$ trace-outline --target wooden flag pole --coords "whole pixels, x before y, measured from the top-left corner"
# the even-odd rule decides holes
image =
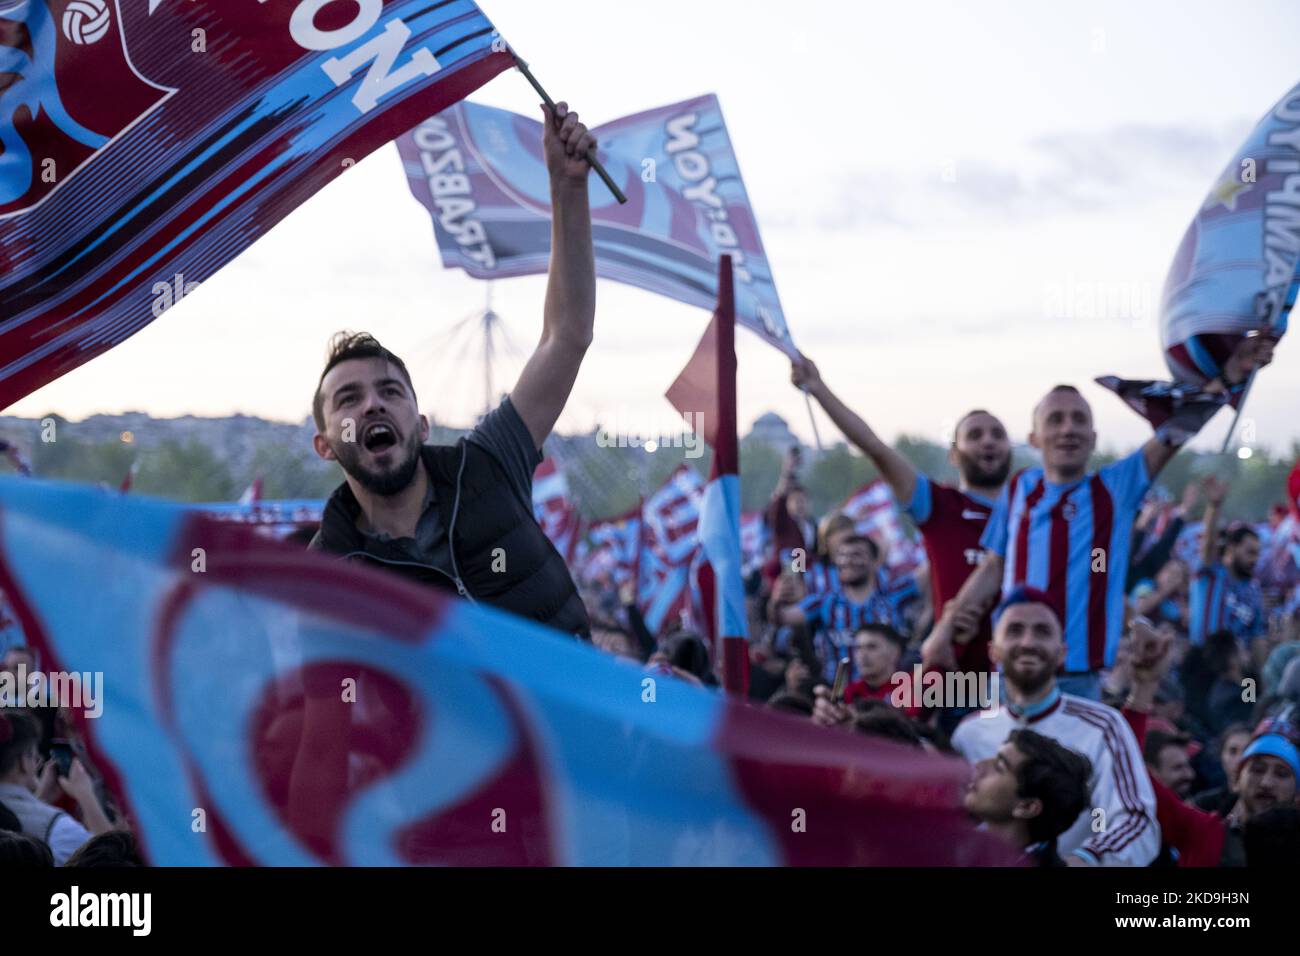
[[[620,205],[628,202],[627,198],[600,162],[597,156],[596,148],[592,147],[588,152],[586,158],[596,173],[602,180]],[[518,69],[529,82],[548,108],[554,111],[556,104],[530,71],[527,62],[511,51]]]

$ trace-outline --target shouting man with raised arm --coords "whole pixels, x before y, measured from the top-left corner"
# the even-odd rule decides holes
[[[1042,466],[1018,471],[1004,490],[982,538],[986,553],[930,636],[935,642],[951,641],[966,617],[1022,585],[1044,591],[1062,621],[1067,649],[1060,689],[1089,699],[1100,699],[1100,670],[1113,663],[1121,635],[1132,529],[1143,498],[1152,481],[1177,452],[1184,434],[1160,431],[1133,454],[1091,473],[1086,468],[1098,441],[1089,404],[1074,386],[1056,385],[1034,409],[1030,444],[1042,453]],[[1253,370],[1271,362],[1273,342],[1263,338],[1245,338],[1225,366],[1221,388],[1235,389],[1247,380]]]
[[[312,548],[375,564],[417,581],[445,588],[573,634],[588,635],[588,617],[564,562],[535,521],[531,498],[532,474],[542,458],[540,450],[565,405],[592,337],[595,307],[595,275],[587,180],[590,166],[586,157],[597,141],[563,102],[545,113],[544,151],[552,185],[552,248],[542,336],[512,392],[457,446],[426,446],[430,423],[420,412],[405,363],[367,334],[336,335],[313,401],[314,447],[320,458],[339,461],[346,479],[330,498]]]
[[[1011,450],[1006,430],[997,418],[984,410],[971,410],[956,424],[948,461],[958,470],[959,482],[956,489],[933,481],[877,436],[870,426],[827,387],[813,362],[801,356],[792,363],[792,382],[815,398],[842,433],[872,461],[921,532],[929,563],[933,605],[936,617],[957,594],[979,562],[982,552],[980,541],[986,525],[1011,468]],[[923,652],[927,664],[978,671],[990,669],[987,647],[991,634],[987,613],[983,609],[963,615],[964,627],[955,630],[944,644],[926,642]]]

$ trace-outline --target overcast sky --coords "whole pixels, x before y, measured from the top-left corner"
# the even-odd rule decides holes
[[[915,434],[935,439],[967,407],[988,407],[1021,438],[1035,398],[1057,381],[1078,383],[1093,402],[1103,447],[1131,448],[1148,434],[1147,425],[1090,380],[1098,374],[1164,378],[1157,326],[1158,292],[1180,236],[1210,186],[1258,118],[1300,77],[1300,5],[1291,0],[1228,2],[908,2],[665,0],[649,4],[583,0],[483,0],[483,7],[556,98],[566,98],[593,124],[712,91],[719,95],[796,344],[819,362],[828,381],[885,435]],[[9,408],[9,415],[141,410],[157,415],[248,413],[291,421],[306,416],[329,333],[341,328],[366,328],[411,361],[424,410],[444,423],[467,424],[481,408],[483,386],[474,355],[448,345],[449,326],[483,305],[485,285],[440,266],[428,216],[408,190],[391,143],[340,177],[170,312],[131,340]],[[670,414],[662,395],[689,355],[708,320],[704,311],[601,280],[596,339],[559,428],[585,430],[597,422]],[[772,408],[811,440],[807,414],[781,355],[743,331],[738,334],[741,429]],[[1300,434],[1300,345],[1286,341],[1249,402],[1259,444],[1281,450]],[[495,305],[525,353],[540,334],[544,278],[496,283]],[[532,116],[537,99],[513,71],[496,79],[472,99]],[[1110,291],[1113,306],[1099,315],[1080,314],[1080,295]],[[1222,413],[1199,443],[1221,442],[1228,416]],[[497,371],[507,387],[518,366]],[[837,435],[822,417],[822,437]]]

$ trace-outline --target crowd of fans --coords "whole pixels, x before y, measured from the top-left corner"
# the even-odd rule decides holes
[[[974,824],[1002,837],[1037,865],[1293,865],[1300,861],[1300,731],[1300,567],[1261,573],[1262,544],[1276,533],[1286,509],[1266,527],[1224,521],[1225,484],[1212,476],[1192,485],[1176,506],[1152,483],[1176,449],[1155,441],[1096,473],[1085,470],[1096,442],[1086,401],[1071,387],[1054,388],[1034,411],[1034,439],[1044,465],[1011,475],[1010,442],[1000,420],[978,409],[957,423],[950,455],[961,481],[952,488],[919,473],[830,392],[811,363],[799,358],[793,376],[874,463],[921,534],[928,560],[913,572],[891,567],[883,545],[841,512],[815,517],[799,481],[800,457],[790,454],[766,514],[767,557],[747,576],[751,702],[824,727],[965,758],[973,768],[963,802]],[[122,866],[141,863],[129,826],[64,710],[0,708],[0,865]],[[685,619],[653,634],[638,608],[635,581],[610,571],[578,584],[595,646],[659,673],[716,688],[718,667],[708,643]],[[4,651],[4,671],[40,676],[34,651],[18,644]],[[918,693],[922,674],[937,696]]]
[[[1011,475],[1005,429],[987,412],[973,411],[958,423],[951,459],[963,477],[959,488],[946,488],[913,471],[822,385],[811,362],[796,362],[795,384],[807,384],[845,434],[872,459],[924,537],[929,561],[914,574],[892,574],[881,546],[842,513],[814,517],[798,480],[799,456],[792,451],[766,514],[768,561],[747,578],[750,642],[750,700],[818,723],[967,758],[974,768],[965,806],[981,824],[1015,842],[1027,859],[1041,864],[1193,866],[1300,863],[1300,756],[1300,568],[1292,557],[1279,575],[1260,568],[1263,539],[1295,532],[1281,525],[1288,509],[1281,505],[1266,526],[1225,521],[1221,512],[1228,485],[1212,476],[1191,484],[1177,505],[1152,481],[1162,462],[1136,454],[1099,473],[1051,474],[1061,448],[1042,443],[1048,473]],[[586,583],[596,645],[705,685],[718,683],[705,641],[685,624],[656,639],[646,631],[626,586],[617,600],[609,579]],[[1104,553],[1067,551],[1066,534],[1051,530],[1036,545],[1033,480],[1050,495],[1066,489],[1043,524],[1066,527],[1084,508],[1068,501],[1071,490],[1092,484],[1088,508],[1112,507],[1112,541],[1123,535],[1125,547]],[[996,676],[996,699],[918,700],[912,672],[918,668],[927,675],[959,675],[971,690]],[[1016,566],[998,580],[994,603],[967,604],[970,582],[1000,546]],[[1035,411],[1037,432],[1047,432],[1059,396],[1066,431],[1073,413],[1090,430],[1090,410],[1073,389],[1057,389]],[[1088,580],[1103,570],[1119,601],[1108,606],[1106,592]],[[1066,438],[1065,451],[1086,458],[1093,445]],[[975,550],[961,539],[963,517],[974,525]],[[1130,525],[1118,519],[1125,495],[1133,501]],[[1034,575],[1036,560],[1061,563]],[[1079,577],[1082,601],[1068,593]],[[998,707],[994,720],[974,712]],[[1123,566],[1103,568],[1118,553]]]

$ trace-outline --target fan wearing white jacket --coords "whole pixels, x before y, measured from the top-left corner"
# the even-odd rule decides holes
[[[1058,839],[1057,852],[1070,865],[1145,866],[1160,852],[1161,836],[1155,813],[1155,799],[1139,745],[1123,716],[1115,709],[1059,691],[1055,676],[1063,661],[1066,649],[1060,621],[1047,593],[1023,587],[1009,593],[995,612],[991,660],[1000,667],[1005,702],[995,710],[970,714],[960,723],[951,740],[956,750],[972,763],[995,755],[1012,730],[1026,726],[1087,757],[1092,762],[1091,801],[1082,814]]]

